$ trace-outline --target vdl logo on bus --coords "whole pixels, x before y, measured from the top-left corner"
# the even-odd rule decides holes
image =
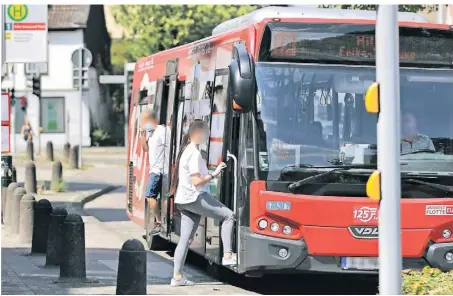
[[[26,5],[9,5],[7,11],[7,13],[10,19],[17,22],[22,21],[28,16],[28,6]]]

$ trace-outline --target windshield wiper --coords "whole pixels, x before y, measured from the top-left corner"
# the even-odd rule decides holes
[[[292,193],[294,193],[295,189],[308,183],[310,183],[323,177],[327,175],[328,175],[340,172],[344,172],[351,169],[376,169],[378,165],[374,164],[366,164],[362,165],[358,165],[324,166],[305,166],[305,168],[332,168],[332,170],[331,170],[314,175],[292,183],[288,186],[288,190]]]
[[[453,186],[444,185],[440,184],[433,183],[431,182],[427,182],[411,178],[402,178],[403,183],[404,182],[423,185],[429,187],[443,191],[447,193],[453,193]]]
[[[420,150],[415,150],[410,152],[404,153],[399,154],[402,155],[408,155],[422,153],[429,153],[433,154],[437,152],[436,151],[429,149],[418,149]]]

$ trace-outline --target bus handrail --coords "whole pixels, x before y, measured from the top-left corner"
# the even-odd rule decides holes
[[[234,206],[233,204],[234,209],[233,209],[235,216],[236,214],[237,195],[237,160],[236,156],[227,151],[227,160],[231,159],[229,158],[233,159],[234,167],[233,173],[234,175],[234,190],[233,194]]]

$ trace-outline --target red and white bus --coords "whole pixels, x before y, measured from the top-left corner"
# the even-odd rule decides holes
[[[130,110],[128,149],[129,172],[126,203],[128,215],[132,220],[148,229],[153,226],[153,220],[143,197],[148,175],[148,157],[139,144],[139,115],[143,108],[152,108],[158,112],[161,123],[171,126],[171,146],[166,156],[170,170],[164,173],[160,204],[164,225],[161,235],[147,238],[149,247],[153,248],[164,242],[179,242],[180,216],[168,194],[170,175],[181,140],[182,126],[197,118],[206,121],[211,129],[210,140],[200,147],[211,171],[221,161],[227,161],[228,168],[219,179],[210,184],[211,194],[236,212],[234,248],[238,255],[238,264],[230,268],[238,273],[254,276],[265,274],[303,271],[376,273],[378,268],[378,219],[379,203],[366,197],[366,183],[376,164],[376,116],[366,112],[364,105],[364,94],[375,78],[375,11],[306,8],[299,7],[267,7],[221,24],[215,28],[211,37],[142,58],[136,64]],[[402,188],[401,205],[402,249],[404,267],[432,266],[445,270],[453,269],[453,33],[451,26],[428,23],[420,14],[399,13],[400,39],[401,111],[412,114],[412,121],[405,123],[417,136],[434,145],[403,143],[415,148],[401,154]],[[221,261],[220,224],[206,217],[200,224],[190,249],[204,257],[216,268]]]

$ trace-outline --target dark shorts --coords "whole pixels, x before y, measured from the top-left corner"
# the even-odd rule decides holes
[[[162,178],[161,174],[150,173],[148,181],[146,188],[145,195],[146,198],[150,198],[159,199],[162,185]]]

